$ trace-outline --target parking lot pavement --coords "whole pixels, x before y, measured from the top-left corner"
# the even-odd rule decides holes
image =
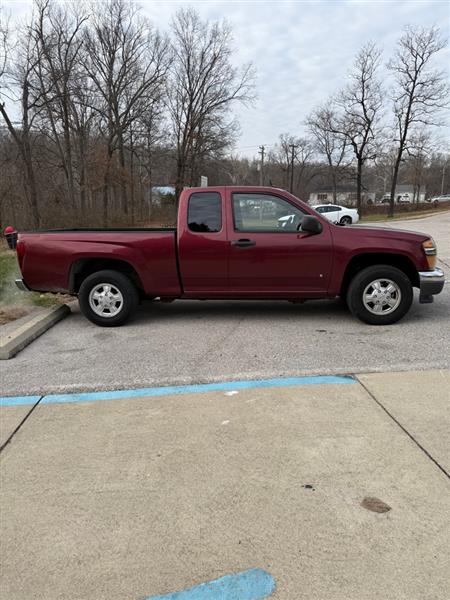
[[[32,402],[31,407],[28,403],[23,405],[9,406],[4,410],[0,401],[0,449],[5,444],[15,431],[28,416],[33,405],[39,401],[40,396],[30,396],[28,402]]]
[[[220,302],[178,301],[171,304],[151,303],[142,306],[135,320],[122,328],[103,329],[89,323],[78,311],[56,326],[13,359],[0,364],[0,394],[7,395],[98,389],[109,389],[217,381],[225,379],[258,378],[311,374],[445,368],[450,365],[450,287],[448,283],[432,305],[419,305],[417,290],[414,304],[407,316],[399,324],[383,327],[372,327],[355,320],[341,303],[334,301],[319,301],[296,305],[285,302]],[[450,276],[450,212],[433,217],[402,222],[395,222],[395,226],[427,232],[437,239],[440,263]]]
[[[359,380],[374,397],[380,399],[384,408],[389,412],[391,416],[404,426],[417,443],[427,450],[430,454],[446,472],[450,474],[450,371],[443,370],[439,371],[394,373],[360,375]]]
[[[448,463],[448,449],[439,439],[445,425],[436,424],[433,407],[448,390],[449,372],[422,372],[405,390],[405,374],[388,375],[389,398],[380,376],[361,376],[364,386],[347,378],[332,383],[313,378],[283,387],[249,387],[231,384],[206,391],[172,390],[140,392],[98,396],[43,398],[2,453],[2,504],[8,511],[1,524],[3,566],[1,592],[8,599],[136,600],[185,589],[227,575],[261,568],[275,580],[276,590],[272,597],[281,600],[386,600],[446,600],[450,595],[448,575],[448,548],[450,536],[449,480],[439,463]],[[362,506],[381,507],[389,511],[377,514]],[[420,399],[424,389],[431,389],[427,405]],[[385,504],[364,501],[365,497],[375,497]],[[449,429],[448,413],[440,414]]]

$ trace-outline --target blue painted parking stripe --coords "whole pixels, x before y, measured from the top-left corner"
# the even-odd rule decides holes
[[[252,569],[238,574],[225,576],[219,579],[205,583],[199,585],[184,591],[171,593],[165,595],[149,597],[145,600],[258,600],[266,598],[274,592],[275,588],[275,582],[270,574],[261,569]]]
[[[46,395],[39,404],[86,402],[144,397],[149,397],[173,395],[192,393],[201,393],[215,391],[227,391],[249,389],[324,384],[355,384],[356,380],[350,376],[307,376],[261,380],[252,380],[234,381],[217,383],[158,387],[110,391],[82,393]],[[5,397],[0,399],[3,406],[14,406],[24,404],[34,404],[35,396],[27,397]]]
[[[0,407],[30,405],[34,404],[40,400],[41,396],[20,396],[18,397],[0,397]]]

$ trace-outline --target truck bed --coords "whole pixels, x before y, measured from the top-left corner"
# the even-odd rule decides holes
[[[113,229],[91,228],[79,229],[58,229],[42,231],[19,233],[17,247],[18,255],[25,284],[31,289],[39,291],[64,292],[73,292],[76,287],[77,277],[91,268],[114,268],[114,261],[127,264],[135,274],[138,284],[147,296],[179,296],[181,292],[176,253],[176,228],[121,228]]]
[[[163,227],[159,228],[72,228],[54,229],[31,231],[26,233],[54,233],[77,232],[139,232],[143,231],[150,232],[175,232],[177,228],[173,227]]]

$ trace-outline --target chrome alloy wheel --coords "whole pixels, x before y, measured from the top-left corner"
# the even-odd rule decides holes
[[[383,314],[383,315],[391,313],[397,309],[401,301],[401,290],[397,283],[388,279],[376,279],[366,286],[363,293],[363,303],[366,309],[372,313],[378,315]]]
[[[122,294],[118,288],[111,284],[107,283],[96,284],[89,293],[89,304],[94,313],[102,317],[112,317],[118,314],[122,310],[124,302]]]

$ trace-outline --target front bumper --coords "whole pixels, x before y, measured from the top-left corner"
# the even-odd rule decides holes
[[[16,279],[15,282],[16,286],[22,291],[30,291],[30,289],[23,280],[24,279]]]
[[[433,296],[440,293],[444,287],[445,279],[444,272],[440,268],[436,268],[431,271],[423,271],[419,272],[420,296],[419,301],[422,303],[429,303],[433,301]]]

